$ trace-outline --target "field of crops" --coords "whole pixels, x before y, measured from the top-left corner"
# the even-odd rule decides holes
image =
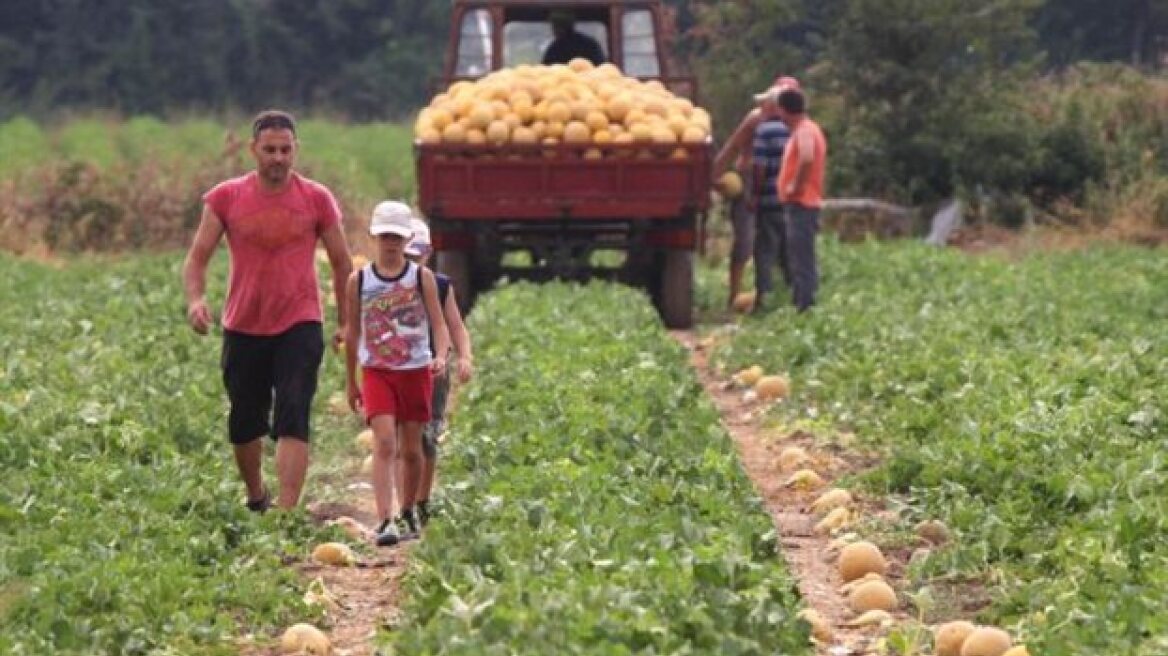
[[[805,427],[828,439],[846,429],[883,458],[882,464],[855,481],[875,495],[893,495],[908,527],[919,518],[940,517],[960,535],[953,548],[939,551],[912,569],[913,586],[929,588],[937,599],[949,592],[986,597],[981,619],[1019,628],[1035,653],[1073,655],[1168,653],[1168,467],[1165,462],[1168,409],[1168,257],[1156,250],[1098,247],[1082,252],[1034,254],[1017,262],[930,249],[916,244],[841,246],[828,239],[821,307],[803,318],[784,310],[747,323],[717,355],[728,371],[757,362],[770,371],[789,371],[795,398],[773,414],[776,425]],[[893,526],[887,527],[887,544],[906,543]]]
[[[1021,257],[971,256],[909,243],[843,245],[826,236],[822,243],[823,293],[819,307],[804,317],[782,308],[719,332],[711,360],[727,374],[752,364],[789,375],[794,395],[766,415],[774,435],[799,428],[880,464],[841,482],[894,511],[861,527],[890,553],[908,553],[918,519],[941,518],[957,535],[952,545],[915,561],[898,585],[927,623],[961,616],[1006,627],[1036,654],[1162,656],[1168,648],[1168,467],[1165,463],[1168,361],[1168,260],[1160,250],[1102,246]],[[539,644],[556,653],[808,654],[806,626],[792,619],[801,603],[776,549],[769,519],[681,348],[664,333],[642,295],[616,286],[513,285],[486,296],[471,317],[479,374],[460,396],[441,475],[441,517],[412,552],[398,625],[375,638],[395,653],[508,654],[516,644]],[[301,600],[308,581],[287,564],[304,561],[313,543],[345,536],[315,524],[306,513],[253,517],[240,506],[241,491],[223,434],[226,408],[219,378],[217,339],[198,339],[183,323],[179,252],[60,259],[44,265],[1,252],[22,231],[10,229],[0,239],[0,352],[0,654],[236,654],[245,634],[262,644],[294,621],[330,621]],[[196,207],[200,185],[248,164],[222,155],[225,128],[211,121],[78,121],[49,129],[17,118],[0,126],[0,188],[21,193],[0,198],[0,211],[58,220],[124,201],[128,212],[150,207],[118,177],[150,170],[176,205],[175,235],[187,235],[182,212]],[[352,225],[364,221],[360,205],[411,187],[407,130],[396,126],[346,127],[306,120],[302,128],[304,163],[348,198]],[[340,362],[328,356],[319,394],[310,500],[345,501],[354,472],[353,418],[329,412],[328,396],[341,387]],[[705,319],[723,321],[724,269],[707,264],[699,269],[698,301]],[[221,299],[226,260],[220,253],[211,276],[211,297]],[[68,176],[70,161],[97,172],[89,187]],[[64,234],[83,237],[86,224],[69,224]]]
[[[768,517],[737,461],[736,452],[688,365],[686,351],[666,336],[646,298],[627,289],[598,284],[585,287],[520,285],[491,294],[472,315],[471,330],[478,338],[479,381],[462,397],[447,465],[446,520],[436,525],[413,555],[417,566],[408,581],[406,618],[394,640],[395,654],[510,654],[518,644],[541,645],[540,653],[575,654],[798,654],[807,650],[807,631],[794,617],[798,600],[775,552],[776,540]]]

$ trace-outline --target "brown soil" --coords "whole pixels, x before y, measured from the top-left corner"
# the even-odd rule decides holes
[[[813,528],[822,517],[811,513],[810,504],[840,476],[872,467],[875,460],[835,440],[826,440],[802,431],[784,432],[764,425],[766,404],[745,399],[744,389],[732,386],[711,368],[706,346],[695,338],[694,333],[676,331],[672,336],[689,349],[693,367],[723,419],[723,424],[737,445],[743,466],[771,514],[780,535],[781,552],[805,602],[832,626],[832,640],[816,641],[816,654],[828,656],[878,654],[881,627],[848,627],[847,623],[856,618],[839,588],[843,583],[838,574],[829,546],[833,539],[831,535],[817,533]],[[792,445],[804,448],[812,460],[808,465],[824,478],[824,485],[816,490],[796,490],[784,485],[793,471],[780,468],[779,453]],[[898,559],[895,554],[887,554],[889,561],[888,580],[896,588],[896,579],[903,575],[905,559]],[[879,516],[885,512],[877,500],[856,498],[862,515]],[[898,621],[909,617],[903,613],[892,613]]]
[[[379,627],[396,624],[399,605],[400,580],[406,568],[409,552],[416,540],[407,541],[391,548],[378,548],[373,542],[376,519],[371,493],[366,491],[352,495],[351,503],[327,503],[309,504],[308,511],[323,524],[345,516],[357,520],[360,532],[352,536],[352,542],[363,542],[368,545],[354,565],[349,567],[326,566],[308,560],[291,563],[301,574],[307,591],[320,583],[337,604],[327,612],[328,620],[318,625],[331,640],[333,656],[372,656],[374,652],[372,638]],[[241,642],[241,656],[275,656],[280,653],[277,639],[275,644],[245,639]]]

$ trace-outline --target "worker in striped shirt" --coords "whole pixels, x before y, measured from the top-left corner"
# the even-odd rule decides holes
[[[765,309],[765,298],[774,290],[773,273],[776,265],[785,283],[791,284],[786,254],[784,215],[775,184],[790,131],[779,116],[776,100],[780,91],[787,88],[799,88],[798,80],[788,76],[780,76],[767,91],[755,95],[756,106],[745,116],[716,157],[714,164],[715,178],[727,170],[729,161],[735,160],[740,168],[750,168],[746,176],[748,191],[740,206],[733,209],[734,241],[731,254],[729,283],[731,304],[738,293],[746,263],[753,253],[755,264],[755,312]]]

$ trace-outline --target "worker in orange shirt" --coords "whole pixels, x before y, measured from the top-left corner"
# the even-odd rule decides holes
[[[785,149],[777,181],[779,199],[785,211],[787,237],[786,241],[788,265],[790,270],[793,302],[798,312],[804,312],[814,304],[818,283],[815,242],[823,200],[824,178],[827,154],[827,143],[821,127],[807,115],[805,94],[798,88],[785,88],[777,95],[778,115],[791,128],[791,136]]]

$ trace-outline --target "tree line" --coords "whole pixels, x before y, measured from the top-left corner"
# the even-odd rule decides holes
[[[0,4],[0,117],[70,108],[117,110],[128,114],[243,109],[279,104],[331,111],[361,119],[396,117],[409,113],[425,99],[439,70],[447,37],[450,3],[431,0],[124,0],[7,0]],[[860,58],[883,56],[881,39],[909,37],[899,48],[933,38],[959,43],[968,20],[1009,24],[1009,39],[1033,38],[1032,45],[1019,40],[1004,44],[1006,54],[1017,55],[1024,45],[1044,54],[1046,66],[1062,66],[1084,59],[1120,61],[1155,66],[1168,45],[1168,0],[1007,0],[960,2],[837,0],[742,0],[732,3],[703,0],[672,0],[681,36],[677,48],[698,70],[728,72],[729,82],[783,61],[806,68],[833,54]],[[747,31],[723,46],[704,47],[702,41],[739,21]],[[855,30],[857,22],[875,42],[862,44]],[[759,62],[742,69],[739,57]],[[929,35],[922,32],[938,29],[958,32]],[[940,56],[964,57],[963,53],[936,53]]]

